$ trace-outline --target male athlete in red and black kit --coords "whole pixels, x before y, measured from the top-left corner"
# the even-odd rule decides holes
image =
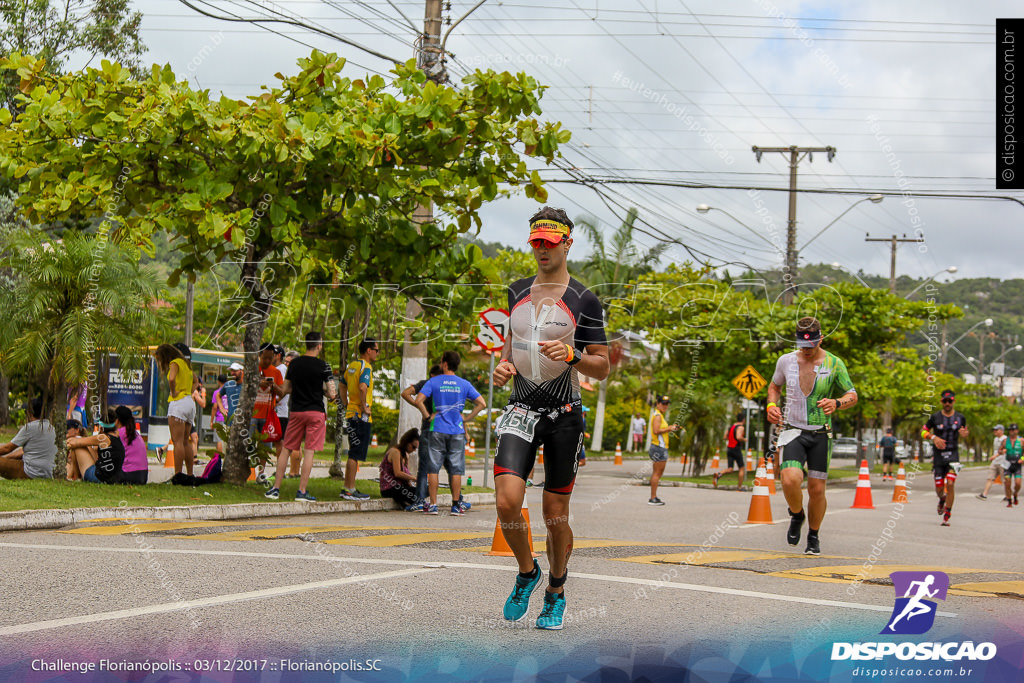
[[[959,460],[959,440],[968,436],[967,422],[964,415],[954,409],[955,395],[953,391],[947,389],[941,393],[942,410],[930,416],[924,428],[930,433],[933,446],[933,469],[934,481],[938,498],[938,514],[943,516],[942,526],[948,526],[955,497],[955,485],[958,474],[962,466]]]
[[[608,376],[609,364],[602,308],[596,296],[568,274],[567,263],[573,225],[563,210],[546,207],[530,218],[529,242],[538,265],[538,275],[514,282],[509,288],[510,335],[493,376],[495,386],[503,386],[514,376],[513,393],[497,427],[498,437],[494,467],[497,509],[504,535],[517,560],[520,572],[513,590],[504,607],[504,619],[517,622],[526,616],[530,596],[542,580],[540,566],[530,555],[529,532],[522,514],[527,476],[533,467],[539,445],[545,446],[543,512],[547,533],[549,585],[536,627],[551,630],[561,629],[565,605],[563,590],[573,538],[569,522],[569,503],[584,439],[584,422],[580,396],[578,373],[600,380]]]

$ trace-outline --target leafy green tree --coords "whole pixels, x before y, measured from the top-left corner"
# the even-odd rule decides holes
[[[642,275],[652,271],[670,244],[660,243],[647,250],[639,250],[635,237],[635,223],[638,216],[638,209],[631,207],[622,223],[607,241],[593,219],[583,217],[577,221],[577,225],[592,243],[592,250],[582,267],[585,283],[601,298],[607,314],[608,304],[611,300],[625,298],[630,283]],[[592,449],[600,450],[603,440],[605,408],[608,383],[613,380],[610,376],[599,383],[599,391],[594,423]],[[616,342],[612,341],[613,348],[610,356],[615,362],[621,354],[614,347]],[[624,327],[611,329],[627,330],[632,328]],[[612,372],[618,363],[612,362]]]
[[[44,411],[55,425],[63,425],[68,387],[88,382],[92,394],[96,395],[102,359],[109,351],[120,355],[127,366],[140,360],[140,350],[155,331],[156,318],[151,308],[159,287],[151,273],[138,265],[138,256],[101,237],[71,233],[56,242],[39,231],[30,229],[11,232],[0,247],[3,267],[11,272],[11,284],[0,299],[0,345],[4,370],[30,372],[43,395]],[[58,456],[53,476],[64,478],[67,453],[62,430],[58,430]]]
[[[0,57],[6,57],[14,53],[35,55],[45,60],[45,69],[55,74],[64,70],[73,54],[90,62],[97,57],[105,57],[119,62],[141,75],[141,57],[146,50],[139,36],[142,14],[132,10],[128,0],[8,0],[0,4]],[[0,80],[0,106],[13,110],[20,108],[15,98],[18,91],[19,81],[13,72],[6,72]]]
[[[176,79],[169,67],[154,67],[148,78],[139,82],[117,63],[58,77],[45,73],[42,62],[19,55],[0,61],[0,68],[17,70],[23,111],[16,119],[0,109],[0,170],[19,179],[25,209],[33,220],[80,214],[106,218],[114,235],[148,249],[157,230],[172,232],[179,261],[168,282],[173,288],[182,274],[202,272],[215,263],[234,261],[238,268],[238,288],[232,296],[246,354],[246,377],[238,414],[250,415],[257,391],[256,352],[276,300],[291,280],[317,277],[340,286],[335,298],[351,312],[366,301],[358,287],[368,282],[389,282],[404,288],[435,282],[456,282],[480,256],[478,246],[457,247],[458,236],[481,223],[478,210],[507,184],[542,202],[547,197],[538,173],[530,173],[520,153],[551,161],[570,134],[555,123],[539,123],[541,87],[528,75],[477,71],[456,88],[435,85],[411,62],[395,67],[392,78],[352,79],[341,75],[344,59],[315,52],[298,62],[302,70],[247,102],[209,96]],[[226,480],[242,483],[247,473],[243,419],[233,423],[225,469]],[[444,220],[420,223],[413,219],[418,206],[433,204]]]

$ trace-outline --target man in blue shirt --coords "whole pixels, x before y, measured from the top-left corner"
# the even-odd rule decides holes
[[[424,513],[438,515],[437,501],[438,473],[442,466],[448,466],[452,496],[451,515],[461,516],[466,512],[461,502],[461,480],[465,472],[465,423],[473,420],[480,411],[486,408],[486,402],[469,382],[454,374],[462,360],[456,351],[445,351],[440,362],[442,374],[431,378],[423,385],[416,397],[415,404],[425,418],[431,420],[428,474],[429,502],[424,503]],[[473,411],[464,417],[462,412],[467,400],[474,401]],[[427,411],[424,404],[429,397],[433,402],[433,414]]]

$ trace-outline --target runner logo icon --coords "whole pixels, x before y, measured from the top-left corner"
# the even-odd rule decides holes
[[[938,604],[932,599],[945,600],[949,584],[948,574],[937,571],[914,572],[910,571],[890,573],[897,596],[891,617],[881,634],[924,634],[933,626]]]

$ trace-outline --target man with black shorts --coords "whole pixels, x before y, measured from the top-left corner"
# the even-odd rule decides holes
[[[379,357],[379,345],[374,339],[366,339],[359,343],[359,358],[348,365],[342,383],[346,385],[348,400],[345,416],[345,431],[349,441],[349,450],[345,473],[345,482],[340,494],[341,499],[356,501],[368,500],[371,496],[357,490],[355,485],[359,462],[365,462],[372,437],[372,418],[371,413],[373,398],[372,362],[376,362]]]
[[[892,472],[892,468],[895,461],[895,457],[897,441],[893,436],[891,427],[886,427],[885,434],[880,440],[879,445],[882,451],[883,471],[883,481],[893,479]]]
[[[796,323],[796,350],[779,357],[768,391],[767,415],[769,422],[782,426],[777,445],[780,450],[782,487],[789,509],[791,520],[787,534],[787,542],[794,546],[799,543],[803,522],[808,518],[809,526],[805,554],[820,555],[819,531],[827,508],[825,488],[832,449],[831,414],[857,404],[858,396],[843,361],[820,347],[822,336],[819,322],[814,317],[803,317]],[[802,487],[805,469],[807,470],[808,512],[804,513]],[[786,408],[784,413],[778,406],[782,386],[786,386]]]
[[[730,427],[727,433],[727,469],[713,475],[713,487],[717,489],[719,478],[734,471],[738,472],[738,489],[743,490],[745,471],[743,448],[746,442],[744,420],[744,413],[737,413],[736,420]]]
[[[1003,475],[1007,506],[1011,508],[1019,504],[1018,496],[1021,488],[1022,454],[1024,450],[1024,444],[1018,434],[1018,427],[1016,423],[1011,423],[1008,427],[1008,436],[1003,447],[1003,454],[1007,463]]]
[[[947,388],[941,395],[942,410],[931,415],[925,425],[925,429],[930,436],[933,447],[933,472],[935,487],[938,498],[938,514],[943,516],[942,526],[948,526],[955,497],[955,482],[962,466],[959,460],[959,439],[968,437],[967,421],[963,414],[954,409],[955,393]]]
[[[579,385],[579,373],[601,381],[608,375],[609,365],[602,306],[596,296],[567,273],[567,256],[572,243],[571,232],[573,225],[563,210],[546,207],[530,218],[529,243],[538,266],[537,275],[514,282],[508,289],[509,336],[493,374],[494,384],[500,387],[515,377],[511,398],[498,424],[494,470],[498,516],[504,536],[517,560],[520,572],[503,610],[505,620],[518,621],[525,618],[530,597],[541,581],[542,572],[530,552],[529,529],[522,514],[527,476],[533,467],[539,446],[545,446],[543,512],[547,533],[549,582],[537,628],[560,631],[565,610],[564,585],[574,536],[569,525],[569,503],[584,439],[584,424]]]

